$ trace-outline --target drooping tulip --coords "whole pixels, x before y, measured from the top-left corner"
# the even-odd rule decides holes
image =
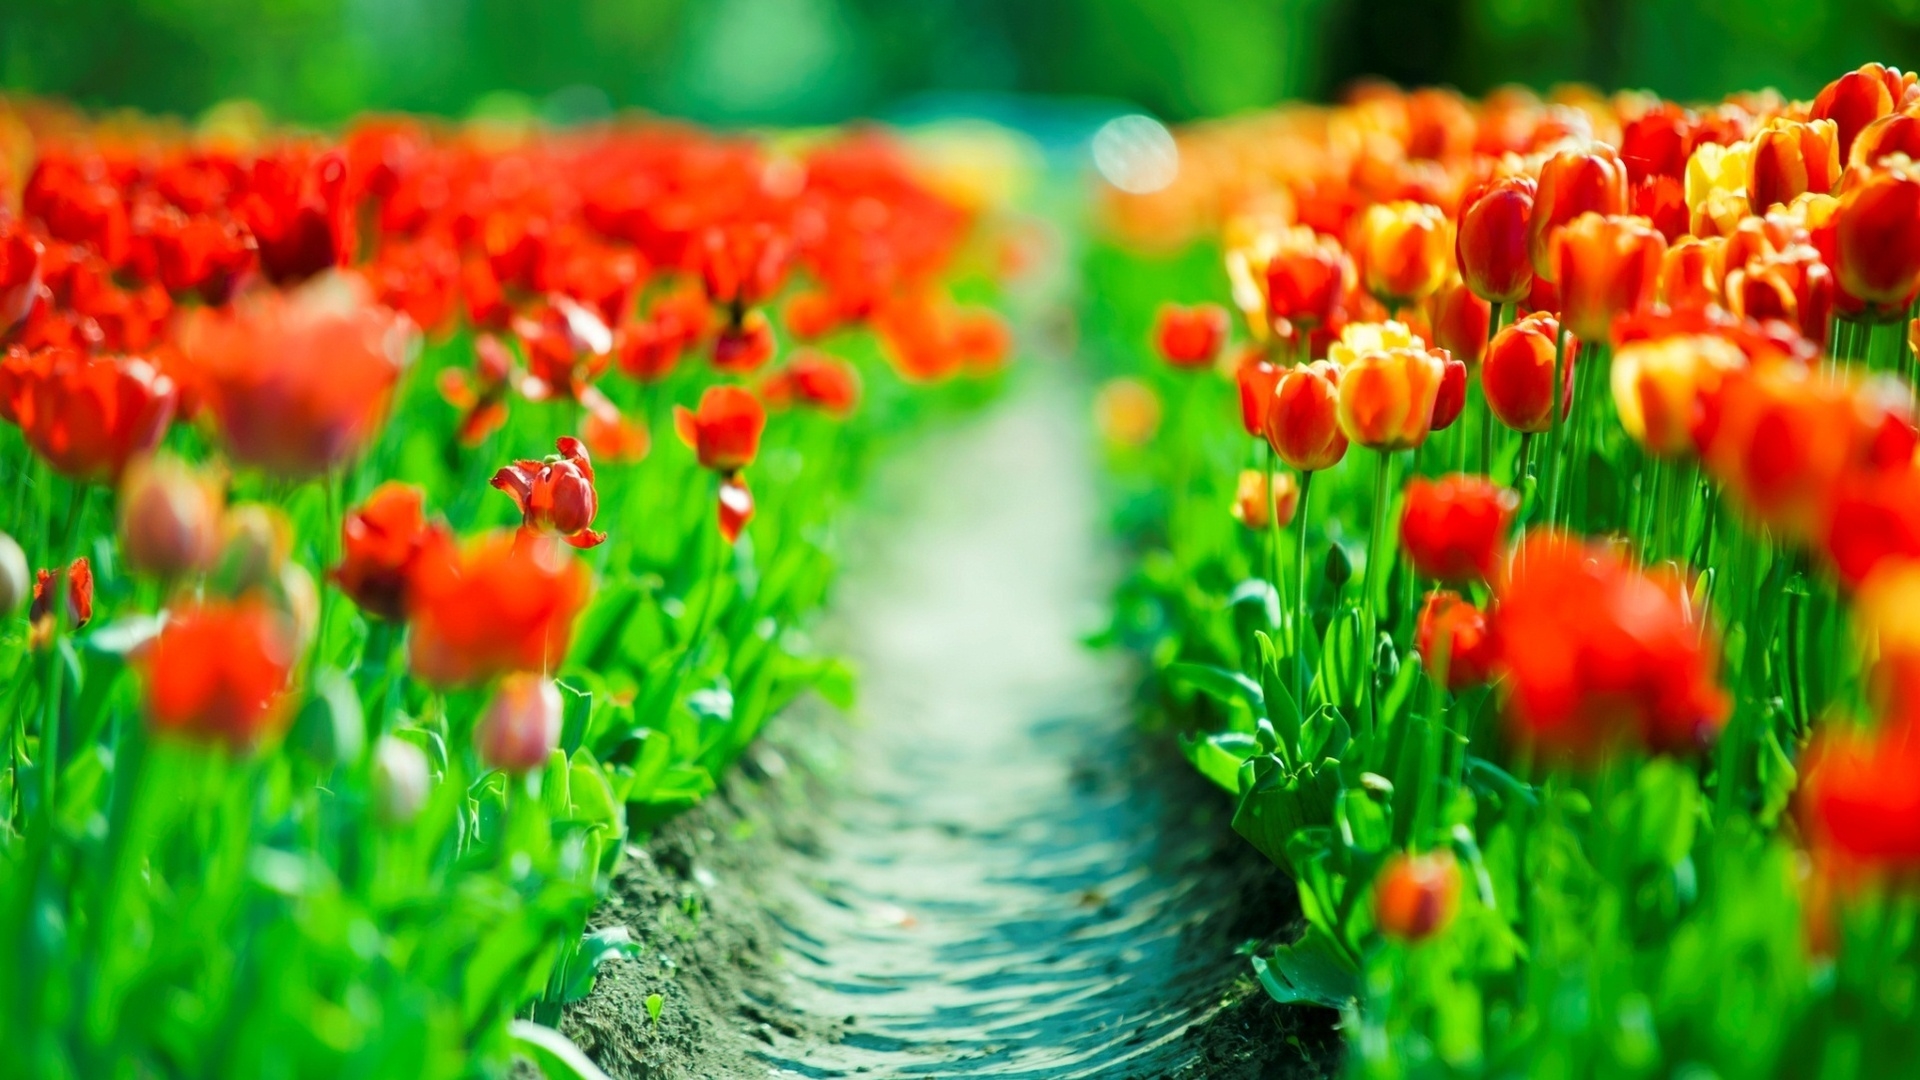
[[[751,464],[756,455],[766,420],[764,408],[751,392],[733,386],[714,386],[704,391],[696,411],[676,406],[675,427],[682,440],[695,451],[701,466],[723,474],[731,474]]]
[[[1212,364],[1224,345],[1231,326],[1227,310],[1216,304],[1201,304],[1188,307],[1168,303],[1161,307],[1156,317],[1154,340],[1160,356],[1175,368],[1202,368]]]
[[[284,697],[295,656],[294,637],[285,617],[258,598],[227,602],[195,602],[171,612],[163,628],[138,661],[145,681],[147,711],[157,733],[247,751],[278,734],[285,720]]]
[[[1345,456],[1350,441],[1339,421],[1339,369],[1325,360],[1296,366],[1281,373],[1270,398],[1263,422],[1263,434],[1278,457],[1287,465],[1305,473],[1331,468]]]
[[[1551,256],[1551,240],[1558,230],[1584,214],[1621,215],[1628,210],[1627,171],[1613,149],[1599,144],[1588,150],[1562,150],[1542,166],[1532,213],[1528,221],[1528,252],[1536,277],[1558,282],[1556,269]]]
[[[1421,854],[1395,853],[1384,863],[1374,884],[1374,918],[1381,931],[1388,936],[1407,942],[1421,942],[1445,930],[1455,916],[1461,883],[1458,865],[1448,852],[1439,850]]]
[[[497,471],[490,484],[511,496],[522,513],[524,529],[555,534],[570,545],[582,549],[595,547],[606,540],[606,533],[591,529],[598,507],[593,468],[585,446],[575,437],[560,437],[556,443],[557,453],[541,461],[520,460]]]
[[[412,571],[408,596],[412,625],[410,644],[411,668],[417,677],[437,686],[470,685],[509,671],[554,671],[565,658],[574,619],[587,599],[588,576],[584,566],[568,557],[562,547],[545,536],[494,532],[457,548],[448,538],[430,540]]]
[[[1445,282],[1451,267],[1450,255],[1454,244],[1452,227],[1444,212],[1435,206],[1408,201],[1369,205],[1357,223],[1353,248],[1367,291],[1391,307],[1420,302],[1434,293]]]
[[[1455,473],[1435,481],[1417,477],[1408,484],[1400,527],[1401,545],[1417,572],[1447,583],[1490,580],[1494,575],[1519,503],[1515,493],[1479,476]]]
[[[475,726],[474,739],[482,761],[492,768],[520,775],[544,767],[560,740],[563,718],[563,704],[558,687],[550,678],[531,672],[520,671],[507,674],[496,689],[493,698]]]
[[[1574,220],[1558,232],[1553,242],[1553,258],[1562,306],[1561,315],[1571,333],[1587,341],[1607,342],[1615,315],[1632,312],[1654,300],[1666,247],[1664,238],[1641,219],[1588,214]]]
[[[1461,213],[1456,241],[1456,258],[1464,285],[1476,296],[1489,303],[1514,304],[1526,298],[1535,272],[1528,251],[1529,226],[1535,203],[1536,185],[1530,177],[1502,177],[1468,196]]]
[[[391,480],[376,488],[364,503],[347,514],[342,525],[342,562],[328,575],[366,614],[394,622],[406,617],[408,582],[417,560],[430,544],[451,540],[444,524],[428,522],[424,509],[425,491],[415,486]]]

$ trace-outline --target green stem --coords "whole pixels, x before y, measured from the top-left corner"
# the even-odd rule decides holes
[[[1373,663],[1377,648],[1379,604],[1375,592],[1383,587],[1387,576],[1381,564],[1385,558],[1382,547],[1388,528],[1387,523],[1391,466],[1391,452],[1382,450],[1379,454],[1373,496],[1373,515],[1370,521],[1367,557],[1362,583],[1363,625],[1364,630],[1361,663],[1364,682],[1363,695],[1369,703],[1369,715],[1378,712],[1373,688],[1374,680]]]
[[[1264,447],[1265,498],[1268,521],[1268,559],[1271,571],[1276,604],[1284,605],[1284,594],[1282,582],[1282,548],[1278,515],[1274,497],[1275,463],[1276,456],[1272,446],[1263,439],[1260,444]]]
[[[1558,326],[1555,338],[1555,349],[1552,379],[1552,403],[1550,419],[1548,461],[1546,469],[1547,499],[1546,521],[1549,526],[1558,522],[1561,463],[1562,415],[1565,404],[1565,388],[1563,384],[1567,331],[1563,320]]]
[[[1480,455],[1480,472],[1491,479],[1492,474],[1493,418],[1490,406],[1486,401],[1484,391],[1479,395]],[[1482,371],[1491,351],[1492,343],[1501,328],[1504,305],[1496,301],[1492,306],[1490,315],[1487,353],[1482,356]]]
[[[1309,507],[1309,495],[1314,471],[1305,471],[1301,475],[1298,510],[1296,518],[1295,583],[1293,638],[1295,661],[1295,703],[1304,715],[1308,711],[1307,696],[1309,680],[1304,644],[1308,634],[1312,632],[1308,619],[1306,578],[1307,556],[1307,531]]]

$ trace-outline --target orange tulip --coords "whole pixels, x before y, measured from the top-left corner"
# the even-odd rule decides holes
[[[702,466],[723,474],[732,474],[752,463],[756,455],[766,419],[764,408],[753,394],[737,387],[715,386],[704,390],[697,410],[675,407],[675,429],[687,446],[694,449]]]
[[[1376,923],[1384,934],[1408,942],[1423,941],[1445,930],[1457,912],[1461,878],[1457,863],[1445,850],[1422,854],[1395,853],[1383,865],[1374,886],[1374,914]]]
[[[457,548],[445,537],[434,537],[421,552],[410,576],[409,601],[412,616],[411,667],[417,677],[439,686],[471,685],[510,671],[544,672],[558,668],[565,656],[575,618],[588,597],[588,572],[564,554],[564,549],[544,536],[496,532]]]
[[[1176,368],[1201,368],[1211,365],[1225,343],[1230,327],[1229,315],[1224,308],[1216,304],[1201,304],[1188,307],[1165,303],[1158,312],[1154,332],[1156,346],[1161,356]]]
[[[1776,204],[1787,204],[1805,192],[1828,194],[1839,180],[1842,159],[1836,127],[1831,120],[1816,120],[1808,124],[1776,118],[1754,135],[1747,185],[1749,202],[1755,212],[1763,213]]]
[[[520,460],[496,472],[490,485],[510,495],[523,515],[523,529],[553,533],[575,548],[587,549],[603,543],[607,535],[590,527],[598,511],[593,468],[585,447],[577,438],[563,437],[556,442],[557,453],[542,461]]]
[[[1444,284],[1452,268],[1451,253],[1454,241],[1451,224],[1439,207],[1408,201],[1369,205],[1356,224],[1353,249],[1367,291],[1389,306],[1417,303],[1429,297]]]
[[[1490,679],[1496,654],[1485,614],[1457,594],[1439,589],[1427,595],[1416,625],[1416,648],[1429,666],[1430,673],[1437,668],[1441,649],[1446,649],[1445,683],[1448,689],[1459,690],[1484,684]]]
[[[1345,456],[1349,441],[1339,422],[1339,369],[1325,360],[1296,366],[1281,373],[1269,400],[1262,431],[1275,453],[1287,465],[1304,473],[1333,467]]]
[[[1843,166],[1871,167],[1883,164],[1886,158],[1899,154],[1911,161],[1920,159],[1920,116],[1910,112],[1895,112],[1882,117],[1861,130],[1852,145],[1850,154],[1842,160]]]
[[[1472,294],[1489,303],[1515,304],[1527,296],[1534,273],[1528,252],[1529,226],[1535,203],[1536,185],[1530,177],[1501,177],[1469,195],[1461,212],[1455,250],[1456,258],[1463,281]]]
[[[1536,276],[1551,281],[1559,280],[1552,256],[1551,238],[1560,228],[1584,214],[1619,215],[1628,210],[1627,169],[1612,149],[1601,145],[1587,151],[1566,150],[1556,154],[1542,166],[1532,214],[1528,223],[1528,251]]]
[[[1339,426],[1353,442],[1371,449],[1386,450],[1408,449],[1425,441],[1434,424],[1436,403],[1446,371],[1446,360],[1416,345],[1364,353],[1343,369],[1339,390]]]
[[[1756,258],[1728,272],[1725,281],[1726,305],[1738,316],[1758,321],[1780,320],[1791,324],[1818,347],[1824,350],[1834,305],[1834,277],[1815,248],[1802,244],[1775,255]]]
[[[1719,238],[1704,240],[1688,237],[1670,246],[1663,256],[1658,293],[1662,302],[1675,309],[1700,308],[1721,303],[1721,255],[1727,241]]]
[[[1615,315],[1633,312],[1654,299],[1666,246],[1662,236],[1641,219],[1586,214],[1561,229],[1553,241],[1554,266],[1562,304],[1561,317],[1566,320],[1570,332],[1584,340],[1606,342]]]
[[[1706,411],[1727,375],[1747,367],[1747,357],[1735,344],[1716,334],[1683,334],[1621,343],[1613,358],[1610,376],[1612,393],[1620,421],[1629,436],[1656,455],[1678,455],[1694,450],[1707,420]]]
[[[147,713],[158,733],[245,750],[277,735],[286,716],[284,697],[295,655],[294,635],[285,618],[260,599],[196,603],[172,611],[161,631],[138,661],[145,680]]]
[[[178,399],[174,382],[143,358],[90,356],[68,348],[48,348],[29,353],[14,348],[0,358],[0,416],[19,425],[29,445],[59,471],[80,481],[116,481],[131,460],[158,445],[174,414]]]
[[[1480,379],[1490,410],[1506,427],[1525,433],[1547,432],[1551,425],[1555,339],[1559,331],[1558,322],[1548,312],[1536,312],[1502,329],[1492,341],[1480,370]],[[1562,374],[1562,410],[1563,418],[1570,413],[1572,378],[1578,351],[1577,339],[1567,337]]]
[[[1299,493],[1298,484],[1290,473],[1276,472],[1270,489],[1263,470],[1246,469],[1239,474],[1234,502],[1230,510],[1232,518],[1251,530],[1260,531],[1270,527],[1285,528],[1292,520],[1297,508]]]
[[[417,560],[430,545],[450,542],[445,525],[428,522],[424,512],[424,491],[417,486],[391,481],[379,485],[363,504],[346,515],[342,527],[342,560],[328,575],[366,614],[390,621],[404,618],[407,611],[408,583]]]
[[[1839,283],[1846,293],[1868,305],[1903,310],[1920,287],[1920,176],[1904,168],[1875,170],[1842,192],[1833,225]]]

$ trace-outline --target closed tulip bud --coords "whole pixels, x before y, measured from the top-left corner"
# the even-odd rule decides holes
[[[1558,322],[1548,312],[1536,312],[1502,329],[1493,339],[1480,371],[1482,387],[1491,412],[1507,427],[1523,433],[1540,433],[1549,430],[1554,395],[1552,374]],[[1562,410],[1564,419],[1571,405],[1571,389],[1578,345],[1576,338],[1567,338],[1562,373]]]
[[[1431,430],[1440,388],[1446,372],[1446,361],[1423,348],[1415,346],[1365,353],[1344,368],[1339,387],[1339,424],[1350,440],[1367,448],[1386,451],[1412,448],[1424,442]]]
[[[1877,63],[1868,63],[1855,71],[1846,73],[1827,85],[1816,98],[1810,111],[1811,119],[1831,120],[1836,126],[1839,153],[1843,159],[1848,158],[1856,139],[1868,125],[1906,103],[1913,85],[1913,76]]]
[[[29,599],[31,587],[30,571],[24,552],[20,546],[10,535],[0,532],[0,617],[10,617]]]
[[[1622,344],[1613,357],[1610,376],[1612,393],[1620,421],[1627,434],[1651,453],[1659,455],[1679,455],[1696,449],[1699,432],[1706,419],[1706,407],[1728,373],[1747,367],[1747,357],[1735,344],[1715,334],[1677,336]]]
[[[1369,205],[1356,226],[1355,251],[1367,292],[1391,306],[1420,302],[1435,292],[1445,282],[1451,268],[1452,228],[1444,212],[1435,206],[1408,201]]]
[[[1455,916],[1461,882],[1457,862],[1443,850],[1416,855],[1397,853],[1388,859],[1375,882],[1374,907],[1375,921],[1384,934],[1408,942],[1420,942],[1444,930]]]
[[[1707,240],[1685,238],[1667,249],[1663,256],[1658,294],[1662,302],[1674,309],[1693,309],[1719,304],[1721,300],[1720,259],[1726,241],[1718,238]]]
[[[270,588],[277,584],[281,569],[286,563],[292,547],[292,529],[284,514],[275,508],[259,504],[245,504],[229,508],[222,523],[223,540],[218,561],[219,583],[227,593],[237,595],[255,588]]]
[[[1281,373],[1279,369],[1267,362],[1257,350],[1250,350],[1236,369],[1236,380],[1243,427],[1248,434],[1257,438],[1262,436],[1266,411]]]
[[[1168,303],[1160,308],[1155,325],[1155,343],[1161,357],[1176,368],[1202,368],[1211,365],[1225,344],[1230,327],[1230,319],[1226,309],[1216,304],[1201,304],[1188,307]]]
[[[1664,238],[1641,219],[1584,215],[1561,230],[1554,242],[1555,279],[1561,291],[1562,313],[1570,332],[1588,341],[1607,341],[1615,315],[1633,312],[1654,299],[1666,246]]]
[[[1863,167],[1877,166],[1890,156],[1899,155],[1911,160],[1920,160],[1920,116],[1906,112],[1896,112],[1880,118],[1861,131],[1853,143],[1851,153],[1843,159],[1843,165]]]
[[[1492,580],[1518,505],[1516,494],[1479,476],[1456,474],[1432,481],[1417,477],[1408,484],[1400,527],[1401,544],[1417,573],[1449,583]]]
[[[1446,430],[1457,420],[1464,410],[1466,400],[1468,373],[1464,362],[1447,355],[1443,349],[1440,354],[1443,358],[1444,368],[1435,399],[1430,430],[1437,431]]]
[[[389,735],[380,738],[374,749],[371,772],[375,811],[380,821],[390,827],[409,824],[423,808],[431,786],[429,762],[424,752],[412,742]]]
[[[1475,294],[1463,283],[1457,282],[1442,288],[1431,301],[1431,322],[1434,343],[1471,368],[1479,366],[1487,345],[1491,321],[1491,304]]]
[[[1812,246],[1798,245],[1783,253],[1754,259],[1727,274],[1725,286],[1727,305],[1736,315],[1758,321],[1779,320],[1790,323],[1819,348],[1824,348],[1834,305],[1835,288],[1831,272]]]
[[[675,414],[676,431],[687,445],[694,448],[702,466],[723,474],[735,472],[751,463],[756,455],[766,420],[764,408],[749,391],[730,386],[714,386],[704,391],[696,411],[677,406]]]
[[[1287,230],[1265,265],[1261,283],[1264,287],[1266,318],[1271,325],[1284,322],[1292,327],[1298,338],[1327,327],[1340,317],[1344,300],[1358,279],[1352,259],[1339,242],[1303,225]]]
[[[1583,214],[1618,215],[1628,211],[1627,171],[1623,163],[1611,148],[1599,144],[1590,150],[1565,150],[1551,157],[1542,167],[1533,209],[1528,225],[1528,253],[1537,277],[1558,281],[1551,257],[1551,241],[1554,233]]]
[[[1472,294],[1489,303],[1514,304],[1526,298],[1535,272],[1528,251],[1529,226],[1535,203],[1536,183],[1528,177],[1503,177],[1469,196],[1460,215],[1455,251],[1461,277]]]
[[[1841,195],[1834,223],[1839,284],[1849,295],[1868,304],[1886,308],[1904,308],[1920,285],[1920,176],[1904,167],[1877,171]]]
[[[489,767],[516,774],[523,774],[544,767],[552,751],[558,746],[563,722],[563,703],[558,687],[551,679],[529,672],[514,672],[502,678],[491,702],[477,724],[474,737],[481,758]]]
[[[218,483],[171,456],[161,455],[133,464],[123,477],[120,495],[119,531],[126,562],[133,571],[160,578],[173,578],[203,571],[212,565],[219,552],[224,498]]]
[[[1786,204],[1804,193],[1828,194],[1839,180],[1842,160],[1835,125],[1830,119],[1803,123],[1776,118],[1753,137],[1747,185],[1749,202],[1756,212],[1764,212],[1776,204]]]
[[[755,506],[750,489],[744,477],[734,474],[723,479],[718,490],[717,501],[717,519],[719,531],[727,544],[734,544],[754,516]]]
[[[1320,471],[1339,463],[1348,449],[1348,439],[1339,422],[1339,369],[1325,360],[1293,367],[1282,373],[1269,400],[1262,430],[1275,453],[1286,465],[1303,472]]]
[[[1234,519],[1251,530],[1260,531],[1271,527],[1285,528],[1292,520],[1296,511],[1299,493],[1298,484],[1290,473],[1275,472],[1270,490],[1264,471],[1249,469],[1242,471],[1238,479],[1235,498],[1230,513]]]
[[[1454,691],[1485,684],[1490,679],[1497,656],[1485,614],[1455,593],[1448,591],[1436,591],[1429,594],[1418,618],[1416,629],[1416,647],[1433,672],[1438,672],[1443,649],[1445,653],[1445,686]]]

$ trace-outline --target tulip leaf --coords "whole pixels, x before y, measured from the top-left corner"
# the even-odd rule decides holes
[[[554,1029],[526,1020],[515,1019],[508,1023],[507,1034],[516,1054],[528,1059],[550,1080],[612,1080],[609,1076],[595,1064],[567,1037]]]
[[[1358,999],[1363,986],[1359,968],[1338,943],[1317,925],[1310,924],[1299,942],[1277,948],[1269,960],[1253,956],[1252,963],[1258,980],[1273,1000],[1282,1004],[1304,1004],[1337,1009],[1348,1007]]]
[[[1170,679],[1193,687],[1222,703],[1231,704],[1237,701],[1251,707],[1256,715],[1263,715],[1266,707],[1264,694],[1259,683],[1239,672],[1211,665],[1187,662],[1177,662],[1167,667],[1166,672]]]
[[[1178,740],[1182,752],[1202,775],[1226,791],[1237,795],[1239,791],[1238,775],[1241,765],[1260,750],[1254,737],[1240,732],[1224,732],[1200,737],[1181,735]]]

